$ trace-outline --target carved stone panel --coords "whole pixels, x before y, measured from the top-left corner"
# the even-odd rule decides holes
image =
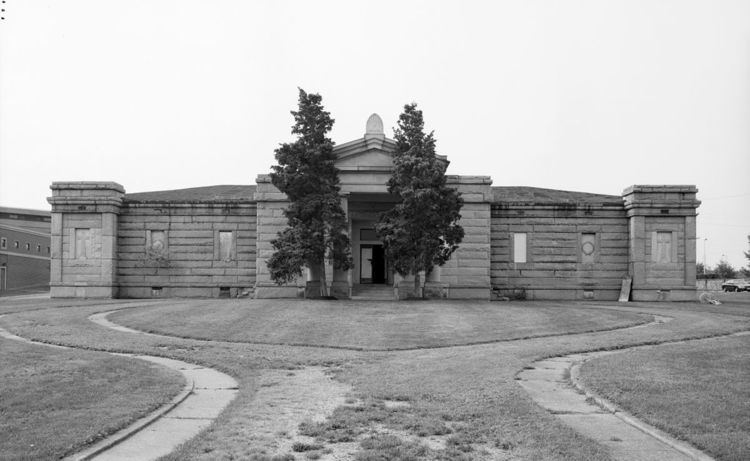
[[[74,233],[75,237],[75,241],[74,245],[75,249],[75,259],[85,259],[93,257],[93,252],[91,236],[91,230],[87,228],[77,228]]]

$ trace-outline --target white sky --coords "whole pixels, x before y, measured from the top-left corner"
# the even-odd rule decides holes
[[[320,94],[336,121],[331,137],[340,144],[363,136],[366,118],[374,111],[382,115],[389,137],[404,104],[414,101],[423,109],[428,129],[435,129],[439,153],[449,155],[451,174],[491,175],[495,185],[522,185],[615,194],[632,184],[696,184],[700,190],[698,261],[703,261],[703,237],[709,266],[724,257],[737,268],[745,264],[750,215],[750,1],[690,0],[554,1],[355,1],[6,0],[0,31],[0,205],[47,209],[48,184],[57,180],[113,180],[132,192],[221,184],[253,184],[257,174],[268,173],[277,144],[289,140],[298,87]]]

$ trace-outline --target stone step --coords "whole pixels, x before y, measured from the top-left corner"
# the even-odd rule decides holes
[[[352,289],[352,299],[357,300],[366,300],[370,299],[375,300],[393,300],[393,287],[389,285],[375,284],[371,285],[365,284],[363,285],[354,285]]]

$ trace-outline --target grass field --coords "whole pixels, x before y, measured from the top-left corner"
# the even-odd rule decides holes
[[[533,361],[554,355],[716,335],[750,328],[750,317],[706,312],[698,305],[605,304],[601,306],[552,303],[474,303],[422,302],[394,304],[247,300],[163,300],[153,307],[132,308],[109,317],[118,323],[195,338],[230,339],[237,342],[206,341],[176,337],[160,337],[112,331],[88,321],[90,314],[122,307],[112,304],[32,310],[30,306],[0,319],[0,325],[21,336],[88,348],[162,355],[217,368],[238,379],[239,394],[213,426],[169,456],[169,460],[270,459],[277,455],[299,459],[328,459],[328,451],[351,445],[354,459],[433,460],[463,459],[564,460],[608,460],[607,449],[573,431],[555,416],[539,408],[515,381],[516,374]],[[309,437],[284,451],[256,441],[246,430],[256,411],[258,396],[275,383],[262,381],[268,370],[281,378],[311,366],[322,367],[349,390],[347,402],[322,421],[304,421],[293,431]],[[653,314],[674,317],[672,322],[628,329],[611,329],[649,320]],[[295,342],[309,347],[257,343],[258,335],[269,342]],[[305,389],[288,400],[305,399]],[[462,342],[472,346],[451,347]],[[385,340],[379,336],[393,330]],[[361,350],[383,348],[394,351]],[[316,345],[353,348],[312,347]]]
[[[125,310],[110,315],[110,320],[139,330],[191,338],[274,344],[313,345],[369,350],[399,350],[479,343],[620,328],[650,322],[653,316],[625,312],[609,311],[548,304],[516,306],[489,302],[464,303],[458,302],[337,302],[292,300],[288,301],[266,300],[219,302],[207,300],[185,304],[170,304]]]
[[[698,341],[685,344],[663,345],[605,356],[585,363],[580,374],[588,387],[653,425],[690,442],[720,460],[750,460],[750,335],[732,338]]]
[[[152,411],[168,401],[182,389],[185,382],[179,373],[153,366],[139,360],[113,356],[109,354],[77,350],[54,349],[46,346],[21,343],[17,341],[0,338],[0,459],[56,459],[75,452],[84,446],[100,439]]]

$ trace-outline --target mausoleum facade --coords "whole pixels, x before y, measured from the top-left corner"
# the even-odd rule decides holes
[[[634,185],[618,196],[522,187],[496,187],[489,176],[448,176],[448,185],[459,190],[464,201],[461,222],[466,234],[459,248],[445,265],[422,277],[424,293],[437,298],[495,299],[500,298],[617,300],[624,280],[631,279],[633,300],[691,300],[695,298],[695,221],[698,204],[695,185]],[[272,281],[265,263],[272,253],[271,241],[286,227],[287,197],[272,185],[269,175],[258,175],[255,185],[226,185],[157,192],[126,193],[124,187],[114,182],[56,182],[52,184],[51,289],[52,297],[121,297],[125,298],[250,296],[258,298],[299,297],[319,292],[320,275],[307,270],[305,279],[293,284],[278,285]],[[326,278],[335,297],[348,298],[368,287],[379,287],[399,299],[411,294],[413,279],[401,277],[390,269],[374,227],[380,213],[397,202],[385,186],[391,173],[395,142],[384,135],[380,118],[374,114],[368,121],[364,137],[335,147],[341,182],[341,200],[348,217],[354,267],[346,272],[326,267]]]

